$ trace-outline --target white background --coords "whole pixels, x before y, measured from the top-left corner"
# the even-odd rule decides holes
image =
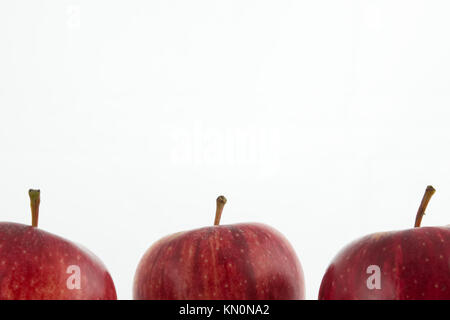
[[[8,1],[0,2],[0,220],[30,223],[27,189],[33,187],[42,189],[40,227],[87,246],[103,260],[113,276],[120,299],[131,299],[132,278],[139,259],[152,242],[169,233],[212,225],[216,196],[223,193],[229,200],[222,219],[223,224],[253,221],[265,222],[281,231],[293,244],[304,267],[308,298],[316,299],[322,275],[334,255],[348,242],[367,233],[412,227],[417,207],[427,184],[433,184],[437,190],[423,225],[448,224],[450,216],[450,3],[446,1],[263,1],[259,0],[195,1],[170,0],[136,1]]]

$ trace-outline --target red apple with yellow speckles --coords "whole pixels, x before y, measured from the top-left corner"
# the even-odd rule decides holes
[[[415,228],[401,231],[395,231],[372,234],[355,241],[342,250],[334,259],[324,275],[319,292],[319,299],[323,300],[378,299],[389,300],[450,299],[450,227],[420,227],[423,215],[430,199],[435,191],[432,186],[428,186],[416,216]]]
[[[262,299],[304,299],[304,281],[302,267],[293,249],[283,235],[269,226],[257,223],[246,223],[230,225],[218,225],[226,199],[221,195],[217,200],[216,216],[214,226],[178,233],[165,237],[151,246],[141,259],[136,272],[134,282],[134,299],[197,300],[231,299],[235,300]]]
[[[82,299],[86,300],[107,299],[116,300],[116,294],[114,284],[111,277],[102,262],[88,250],[58,236],[47,232],[38,228],[38,221],[40,198],[40,190],[29,190],[31,203],[32,217],[32,226],[8,222],[0,222],[0,300],[69,300]]]

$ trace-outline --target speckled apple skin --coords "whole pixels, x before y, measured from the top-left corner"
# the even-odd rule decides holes
[[[319,293],[319,300],[349,300],[362,299],[366,300],[375,299],[389,300],[450,299],[450,227],[421,227],[408,230],[378,233],[367,236],[352,243],[342,250],[334,259],[323,277]],[[376,265],[380,267],[380,279],[381,289],[368,289],[367,280],[371,275],[366,272],[369,265]]]
[[[304,279],[301,265],[293,249],[284,236],[272,228],[262,224],[250,223],[209,227],[175,234],[164,238],[155,243],[145,254],[140,262],[135,275],[134,284],[134,299],[165,300],[210,300],[221,299],[225,300],[292,299],[304,299]]]
[[[0,222],[0,299],[19,300],[82,300],[116,299],[116,291],[111,277],[102,262],[89,251],[74,244],[62,238],[34,227],[15,223]],[[80,289],[69,289],[67,285],[67,279],[72,275],[66,271],[70,265],[76,265],[80,267]]]

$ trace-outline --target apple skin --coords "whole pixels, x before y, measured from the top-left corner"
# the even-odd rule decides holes
[[[407,230],[372,234],[355,241],[342,250],[334,259],[324,275],[319,292],[319,300],[369,300],[373,299],[384,300],[417,300],[450,299],[450,227],[421,227]],[[376,265],[380,267],[381,289],[368,290],[367,279],[372,275],[366,271],[369,265]]]
[[[223,225],[177,233],[161,239],[148,249],[139,263],[134,280],[134,299],[163,300],[257,300],[261,299],[274,300],[304,299],[304,279],[301,265],[292,247],[282,234],[270,227],[262,224],[252,223],[245,224]]]
[[[75,244],[60,237],[31,226],[16,223],[0,222],[0,300],[99,300],[108,299],[113,300],[117,299],[114,285],[111,277],[102,262],[89,251]],[[71,274],[66,272],[69,265],[76,265],[80,267],[81,289],[68,289],[67,281]]]

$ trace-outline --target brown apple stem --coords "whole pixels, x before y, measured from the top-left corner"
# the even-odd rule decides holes
[[[32,215],[32,226],[37,228],[38,224],[39,213],[40,197],[40,190],[35,190],[31,189],[29,190],[30,204]]]
[[[227,199],[223,196],[222,195],[218,197],[216,201],[216,211],[214,225],[219,225],[220,223],[221,217],[223,210],[224,207],[227,201]]]
[[[436,191],[431,185],[427,186],[427,187],[423,197],[417,213],[414,226],[415,228],[420,227],[423,216],[425,215],[425,211],[431,198],[435,192]]]

